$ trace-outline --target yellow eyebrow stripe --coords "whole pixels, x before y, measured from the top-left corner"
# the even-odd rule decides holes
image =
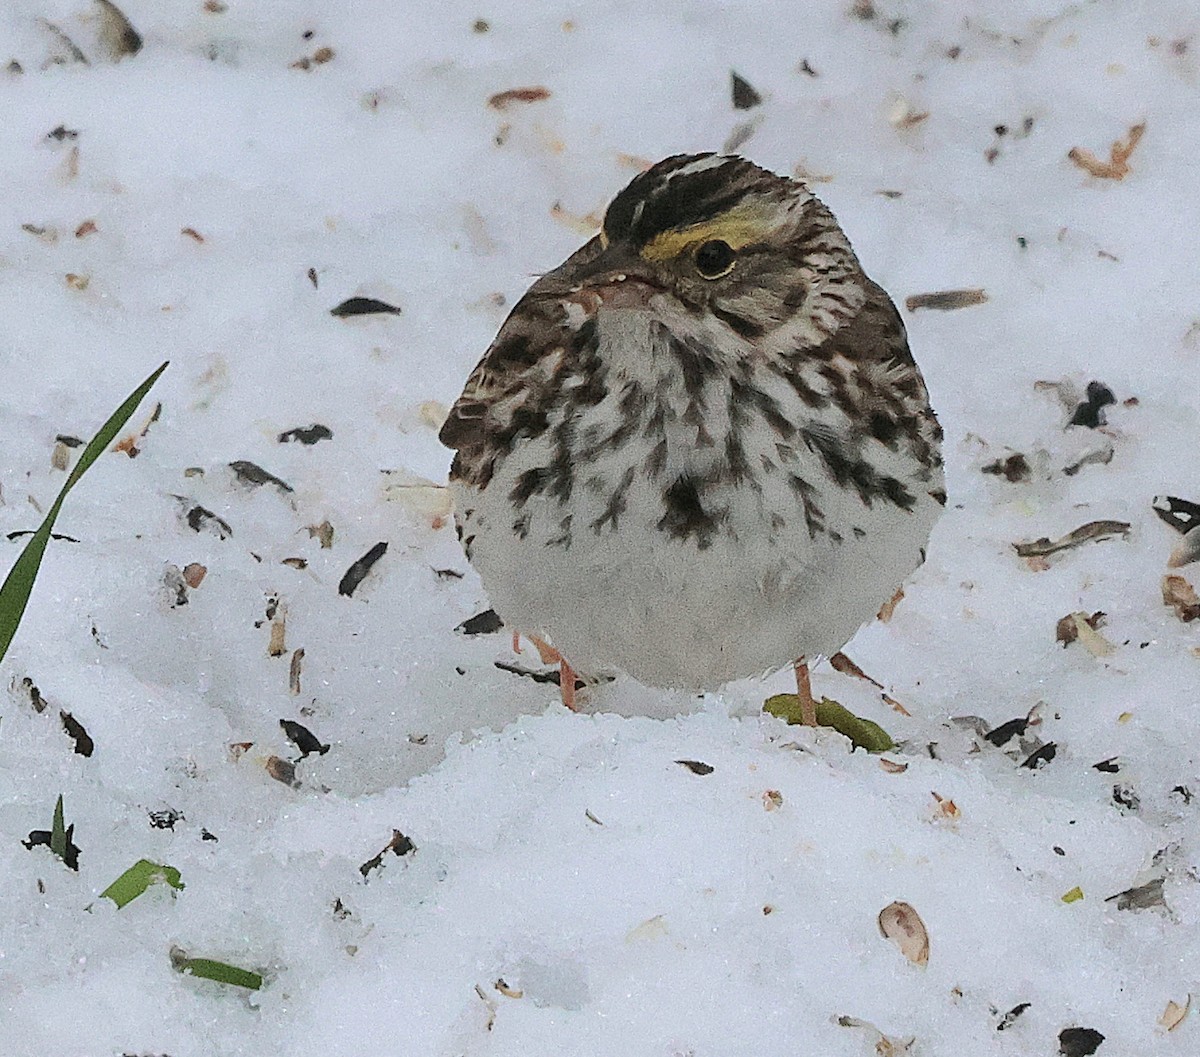
[[[661,262],[676,258],[693,246],[714,239],[722,240],[735,250],[764,237],[771,230],[766,217],[757,209],[735,208],[712,220],[682,228],[659,233],[641,249],[640,256],[647,261]]]

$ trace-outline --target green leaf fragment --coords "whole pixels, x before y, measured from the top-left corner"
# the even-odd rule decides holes
[[[119,910],[146,891],[151,884],[161,882],[165,883],[175,890],[183,890],[180,871],[168,865],[159,864],[147,859],[141,859],[125,871],[101,893],[101,898],[109,898],[115,903]]]
[[[171,961],[174,968],[184,974],[253,990],[261,989],[263,977],[258,973],[207,958],[192,958],[179,948],[172,948],[170,954]]]
[[[1084,899],[1084,894],[1080,886],[1075,886],[1061,897],[1062,902],[1066,904],[1070,904]]]
[[[895,742],[882,727],[872,721],[856,716],[839,703],[826,697],[816,704],[817,725],[832,728],[850,739],[855,748],[861,747],[872,753],[878,753],[894,749]],[[764,704],[764,711],[793,725],[802,723],[799,702],[796,694],[778,694],[769,698]]]
[[[116,410],[87,445],[40,526],[30,538],[0,587],[0,662],[4,658],[23,616],[54,525],[66,496],[83,475],[109,446],[166,367],[165,362],[147,378]]]

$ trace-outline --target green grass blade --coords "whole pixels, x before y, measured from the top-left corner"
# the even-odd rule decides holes
[[[64,818],[63,796],[59,794],[54,812],[50,840],[50,848],[53,854],[65,862],[68,842]]]
[[[172,948],[170,955],[173,968],[184,974],[253,990],[259,990],[263,983],[263,977],[258,973],[207,958],[192,958],[178,948]]]
[[[179,870],[168,865],[159,864],[147,859],[141,859],[125,871],[101,893],[101,898],[110,898],[119,910],[145,892],[151,884],[158,882],[166,883],[175,890],[182,890],[184,887]]]
[[[169,364],[163,363],[116,410],[87,445],[41,525],[29,540],[0,587],[0,662],[4,658],[23,616],[54,525],[65,498],[82,476],[113,441],[147,393]]]

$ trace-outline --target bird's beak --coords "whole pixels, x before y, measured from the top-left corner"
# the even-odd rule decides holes
[[[592,307],[632,308],[645,306],[649,298],[665,289],[637,254],[627,248],[613,246],[606,249],[572,276],[572,292],[589,308],[588,302],[596,302]]]

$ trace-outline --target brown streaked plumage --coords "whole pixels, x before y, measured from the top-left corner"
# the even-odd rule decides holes
[[[496,609],[510,626],[551,644],[576,670],[619,668],[648,684],[703,689],[838,649],[921,562],[931,528],[945,500],[940,453],[941,434],[899,316],[887,293],[867,278],[833,216],[804,186],[734,157],[684,155],[667,159],[634,179],[609,205],[601,233],[528,289],[471,375],[439,435],[456,452],[450,474],[460,538]]]

